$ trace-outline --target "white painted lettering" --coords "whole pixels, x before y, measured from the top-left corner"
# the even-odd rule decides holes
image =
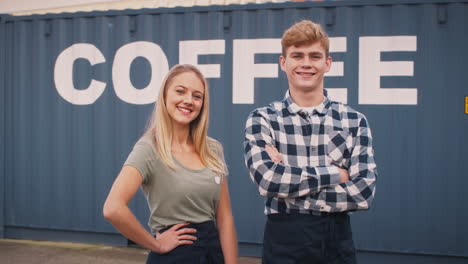
[[[62,51],[57,58],[54,68],[54,77],[55,87],[59,95],[71,104],[80,105],[86,105],[93,104],[98,99],[105,89],[106,83],[92,79],[87,89],[79,90],[74,87],[73,80],[73,67],[74,61],[81,58],[88,60],[91,65],[99,64],[105,62],[105,59],[102,53],[94,45],[85,43],[76,43]]]
[[[142,104],[149,104],[156,101],[161,83],[169,69],[167,58],[159,45],[151,42],[140,41],[127,44],[118,49],[115,56],[112,69],[113,83],[116,94],[120,99],[128,103],[141,105]],[[135,88],[131,82],[130,75],[130,69],[132,61],[138,57],[143,57],[148,60],[151,66],[152,72],[151,80],[147,87],[140,89]]]
[[[225,40],[194,40],[192,41],[179,41],[179,64],[191,64],[197,67],[204,74],[205,78],[219,78],[221,75],[220,64],[206,64],[202,65],[198,64],[198,55],[215,54],[225,54]]]
[[[278,77],[278,63],[265,64],[254,64],[254,55],[261,53],[281,53],[281,46],[280,39],[235,39],[233,42],[233,104],[254,104],[254,78],[258,77],[267,78],[273,78]]]
[[[417,105],[417,89],[413,88],[398,88],[384,89],[380,87],[380,76],[413,76],[413,61],[380,61],[380,53],[387,51],[417,51],[417,40],[416,36],[385,36],[383,37],[360,37],[359,42],[359,104],[396,105]]]
[[[342,103],[347,104],[347,94],[348,88],[331,88],[325,87],[328,93],[328,97],[334,100]],[[347,48],[346,37],[330,37],[330,46],[329,51],[330,53],[337,52],[346,52]],[[330,71],[325,76],[344,76],[344,62],[340,61],[332,61],[332,65]]]

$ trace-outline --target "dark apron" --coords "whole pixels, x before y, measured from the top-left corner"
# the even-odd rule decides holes
[[[197,237],[193,244],[189,245],[181,245],[166,254],[161,254],[151,251],[148,256],[146,264],[224,264],[224,259],[220,243],[217,229],[214,221],[208,221],[202,223],[185,225],[183,228],[194,228],[198,231],[194,234],[188,234]],[[159,230],[160,234],[172,227],[170,226]]]
[[[357,262],[351,229],[350,220],[347,213],[331,213],[318,216],[306,214],[269,214],[265,228],[263,249],[262,264],[354,264]]]

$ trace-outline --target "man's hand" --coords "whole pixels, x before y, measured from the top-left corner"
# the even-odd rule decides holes
[[[278,152],[278,150],[272,145],[266,145],[266,147],[265,148],[271,160],[276,163],[281,163],[282,161],[282,154]]]
[[[340,182],[340,184],[346,182],[350,180],[349,175],[349,174],[348,170],[344,169],[338,167],[340,178],[339,184]]]

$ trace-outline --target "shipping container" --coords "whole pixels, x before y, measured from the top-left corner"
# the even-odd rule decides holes
[[[361,263],[468,263],[467,198],[463,180],[468,174],[468,116],[465,112],[465,98],[468,94],[466,67],[468,58],[468,0],[434,1],[402,0],[398,1],[339,1],[151,9],[24,16],[0,16],[0,135],[2,139],[0,154],[0,236],[6,238],[78,241],[127,245],[127,241],[102,216],[102,206],[111,185],[136,140],[141,136],[152,109],[162,78],[169,68],[178,63],[197,64],[208,79],[211,90],[211,116],[209,134],[223,143],[230,173],[229,180],[232,204],[242,255],[259,255],[265,219],[264,204],[244,165],[242,145],[246,118],[253,109],[283,98],[289,84],[277,61],[281,51],[280,39],[284,30],[299,20],[310,19],[322,24],[331,37],[332,68],[325,80],[325,86],[333,99],[346,103],[367,116],[371,126],[379,174],[374,204],[369,211],[352,213],[353,234]],[[148,208],[140,192],[130,206],[143,225],[147,222]]]

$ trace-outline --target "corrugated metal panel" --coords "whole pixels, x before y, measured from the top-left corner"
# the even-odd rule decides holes
[[[5,59],[6,51],[5,45],[5,41],[0,41],[0,238],[4,237],[4,211],[5,199],[4,195],[5,185],[5,149],[4,145],[5,139],[5,100],[5,67],[6,63]],[[0,16],[0,38],[1,40],[5,39],[5,28],[4,24],[5,18]]]
[[[263,3],[274,2],[276,3],[289,1],[287,0],[121,0],[117,1],[96,3],[83,5],[75,5],[64,7],[51,8],[36,10],[32,10],[17,12],[13,12],[12,15],[20,16],[36,14],[41,14],[71,12],[79,12],[102,11],[117,10],[132,9],[155,8],[163,8],[186,7],[198,6],[219,5],[245,4],[254,3]],[[22,10],[24,10],[25,6],[21,6]],[[317,1],[324,1],[322,0],[314,0]]]
[[[234,42],[240,39],[278,39],[286,28],[300,19],[309,18],[324,24],[331,37],[344,38],[344,51],[331,53],[335,62],[343,61],[343,76],[326,77],[326,87],[347,87],[347,103],[367,115],[373,129],[376,156],[380,173],[374,207],[368,212],[353,214],[353,221],[356,244],[360,250],[458,256],[468,257],[468,227],[461,222],[468,217],[462,177],[466,175],[468,116],[464,112],[463,100],[467,93],[468,76],[463,72],[466,65],[468,40],[464,26],[468,24],[468,1],[401,1],[394,3],[388,1],[384,3],[346,2],[308,3],[201,8],[70,14],[9,18],[5,26],[8,36],[2,39],[6,43],[7,53],[5,72],[5,157],[6,161],[5,228],[24,228],[115,233],[114,229],[101,217],[101,206],[113,181],[132,146],[143,130],[152,105],[138,105],[121,101],[114,90],[112,70],[117,52],[122,46],[140,41],[155,43],[161,47],[170,67],[180,61],[179,49],[181,40],[224,40],[224,53],[198,56],[199,64],[220,64],[220,77],[208,79],[212,88],[212,114],[210,134],[224,144],[230,171],[230,184],[234,213],[240,242],[261,243],[264,222],[263,204],[244,167],[242,143],[245,119],[251,110],[283,97],[288,81],[277,66],[278,78],[255,78],[254,103],[233,104],[233,90],[249,95],[247,88],[232,85],[239,80],[234,63],[248,55],[236,52]],[[378,96],[363,104],[364,85],[370,72],[364,72],[365,62],[380,45],[364,48],[370,36],[389,38],[394,48],[402,35],[411,43],[416,42],[416,49],[380,53],[381,61],[414,61],[412,74],[395,72],[380,79],[380,87],[417,88],[417,101],[404,104],[399,103],[406,98]],[[106,60],[93,66],[83,58],[74,61],[73,82],[77,89],[87,88],[92,79],[107,83],[105,90],[94,103],[87,105],[72,104],[59,95],[54,84],[54,66],[60,53],[76,43],[93,44]],[[152,79],[151,67],[147,60],[138,57],[130,66],[131,81],[136,88],[144,88]],[[142,223],[146,223],[146,205],[141,195],[131,205]],[[278,51],[255,55],[254,63],[278,63]],[[266,40],[267,46],[256,40],[258,53],[272,46],[273,41]],[[378,104],[378,100],[387,100],[387,104]]]

